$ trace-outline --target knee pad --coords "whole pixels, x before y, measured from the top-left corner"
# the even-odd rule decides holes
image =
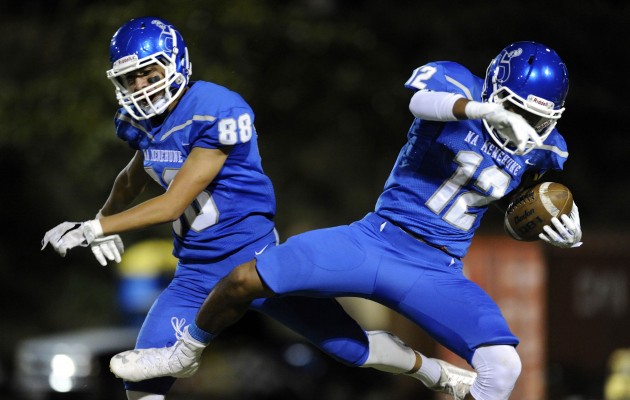
[[[470,391],[474,398],[483,399],[508,399],[520,374],[522,366],[520,358],[514,347],[510,345],[494,345],[477,348],[472,359],[472,364],[478,375]]]

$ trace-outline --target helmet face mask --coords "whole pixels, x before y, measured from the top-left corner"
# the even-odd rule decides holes
[[[568,92],[568,76],[565,64],[553,50],[539,43],[533,42],[516,42],[503,49],[500,54],[491,61],[487,71],[481,96],[484,101],[501,104],[507,109],[523,116],[526,120],[536,131],[544,142],[552,131],[564,110],[563,106]],[[484,124],[494,141],[504,150],[510,153],[515,153],[515,146],[493,128],[484,119]],[[536,148],[536,144],[530,139],[523,154]]]
[[[189,81],[191,73],[191,66],[188,56],[188,51],[181,36],[172,25],[162,19],[150,17],[145,17],[131,20],[120,28],[113,37],[110,46],[110,59],[113,67],[107,71],[107,76],[114,85],[117,99],[120,105],[125,108],[134,119],[143,120],[163,113],[180,95]],[[160,72],[160,79],[155,82],[152,76],[149,85],[131,92],[128,80],[130,76],[135,78],[142,70],[153,67]]]
[[[171,104],[175,97],[169,88],[179,76],[176,73],[172,64],[157,61],[144,66],[141,65],[137,68],[132,68],[130,72],[114,75],[110,78],[116,89],[116,94],[119,104],[125,108],[135,119],[147,119],[155,115],[161,114]],[[153,73],[147,80],[149,84],[148,86],[134,90],[132,80],[136,80],[136,76],[141,75],[147,70],[151,68],[158,71]]]

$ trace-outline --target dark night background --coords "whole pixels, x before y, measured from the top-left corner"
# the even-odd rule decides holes
[[[372,209],[413,118],[407,109],[410,93],[402,86],[414,69],[431,60],[450,60],[460,62],[482,77],[489,62],[506,44],[520,40],[537,40],[555,49],[568,65],[570,88],[565,111],[557,127],[568,142],[570,153],[565,172],[552,176],[572,189],[581,213],[585,242],[592,234],[627,235],[629,187],[626,175],[630,135],[626,123],[629,110],[624,95],[628,90],[630,3],[623,1],[541,1],[465,2],[300,0],[296,1],[145,1],[41,1],[3,2],[0,6],[0,121],[0,168],[3,172],[0,208],[4,212],[0,237],[0,288],[2,295],[0,357],[8,373],[16,340],[33,335],[107,323],[115,318],[112,272],[97,265],[88,250],[73,250],[64,260],[49,249],[39,252],[44,232],[60,222],[91,220],[107,197],[114,178],[133,153],[114,134],[112,119],[117,106],[112,85],[106,78],[109,40],[119,25],[136,16],[157,15],[170,21],[180,30],[189,47],[194,79],[211,80],[239,92],[254,108],[264,168],[274,182],[278,203],[277,223],[283,238],[303,230],[351,222]],[[168,226],[122,236],[127,246],[147,236],[169,235]],[[501,232],[500,215],[489,213],[480,233]]]

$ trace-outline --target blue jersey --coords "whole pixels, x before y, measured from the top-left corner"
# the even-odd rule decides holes
[[[263,172],[257,141],[253,111],[240,95],[221,86],[209,82],[197,81],[192,84],[174,109],[160,125],[154,126],[152,120],[136,121],[121,107],[115,118],[117,135],[133,148],[143,152],[145,171],[166,190],[194,147],[211,148],[231,148],[225,164],[210,184],[173,224],[174,238],[174,255],[180,259],[210,261],[224,257],[259,239],[273,230],[273,219],[275,212],[275,198],[271,181]]]
[[[427,121],[415,118],[407,135],[407,142],[403,147],[375,207],[376,213],[435,246],[444,247],[450,254],[460,257],[465,255],[482,217],[490,203],[503,197],[515,190],[526,173],[541,173],[553,169],[561,169],[568,155],[566,144],[562,136],[554,129],[543,146],[524,155],[514,155],[501,150],[492,139],[480,120],[467,120],[448,122]],[[471,100],[480,101],[483,81],[461,65],[453,62],[433,62],[417,68],[404,86],[410,89],[448,92],[460,94]]]

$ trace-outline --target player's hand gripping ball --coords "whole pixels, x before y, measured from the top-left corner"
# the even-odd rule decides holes
[[[561,218],[559,217],[564,214],[569,215],[572,209],[573,203],[573,197],[571,191],[565,186],[559,183],[551,182],[543,182],[525,190],[509,205],[506,211],[504,219],[504,227],[506,231],[512,238],[522,241],[534,241],[539,239],[539,234],[543,231],[543,227],[550,224],[553,217]]]

